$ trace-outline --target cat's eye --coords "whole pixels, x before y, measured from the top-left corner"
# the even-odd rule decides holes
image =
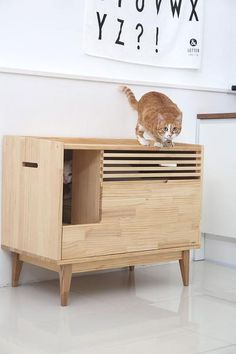
[[[175,132],[177,131],[177,128],[175,126],[172,131]]]
[[[169,130],[168,129],[166,126],[164,129],[165,132]]]

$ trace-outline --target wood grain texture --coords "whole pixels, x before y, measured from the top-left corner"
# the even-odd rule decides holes
[[[123,152],[125,153],[113,152],[105,152],[104,154],[104,158],[119,157],[143,157],[164,158],[169,158],[174,156],[176,158],[181,158],[185,157],[192,158],[197,158],[201,156],[200,154],[190,153],[187,154],[182,152],[183,153],[179,153],[171,154],[172,149],[167,153],[159,153],[157,152],[153,153],[149,153],[143,152],[137,153],[127,152],[129,153]]]
[[[199,243],[200,201],[200,192],[201,186],[200,181],[170,181],[167,183],[159,183],[148,181],[136,183],[137,182],[108,182],[103,184],[102,215],[102,221],[98,224],[63,226],[62,255],[62,259],[66,259],[111,254],[150,250],[155,250],[163,248],[178,247],[185,245],[192,246]]]
[[[29,252],[24,251],[15,249],[14,248],[2,245],[1,246],[2,249],[10,252],[14,252],[19,254],[21,258],[21,256],[26,256],[26,257],[38,259],[40,261],[48,263],[48,262],[54,264],[60,264],[60,259],[57,260],[53,260],[49,258],[41,256],[36,255]]]
[[[186,151],[194,149],[195,150],[202,150],[200,145],[193,144],[179,143],[175,143],[174,147],[160,148],[153,146],[153,141],[150,141],[151,146],[146,146],[140,145],[136,139],[108,139],[86,138],[81,138],[59,137],[39,137],[42,139],[52,141],[58,141],[64,144],[64,149],[79,150],[133,150],[156,151],[171,151],[186,150]]]
[[[186,250],[182,252],[182,257],[179,261],[180,268],[182,277],[183,284],[184,286],[188,286],[189,284],[189,252],[190,254],[189,250]]]
[[[60,259],[61,255],[62,194],[63,180],[63,144],[55,141],[47,141],[42,139],[19,137],[5,137],[3,148],[3,211],[2,234],[2,244],[15,249],[37,255],[54,259]],[[37,163],[39,167],[35,168],[27,167],[23,162]]]
[[[153,173],[151,172],[147,173],[149,174],[140,172],[141,173],[120,173],[108,174],[104,174],[104,178],[107,179],[119,179],[138,178],[155,178],[153,177],[165,178],[167,179],[171,177],[177,177],[179,178],[192,177],[194,178],[202,176],[200,172],[193,172],[189,173],[185,172],[171,173],[164,172],[166,173]]]
[[[120,160],[116,160],[116,163],[115,163],[117,166],[121,164],[122,165],[131,165],[129,164],[136,165],[154,165],[163,164],[163,160],[155,158],[155,160],[146,159],[146,160],[137,160],[130,159],[126,160],[122,159]],[[190,159],[186,160],[182,159],[175,159],[174,161],[167,158],[166,157],[164,163],[167,164],[194,165],[197,163],[201,163],[200,158],[199,156],[199,162],[198,159]],[[110,159],[107,158],[104,162],[105,166],[106,165],[114,164],[114,160]]]
[[[148,252],[142,255],[134,255],[130,257],[124,254],[119,255],[119,257],[115,258],[110,258],[93,261],[92,256],[89,262],[73,263],[72,266],[72,273],[85,272],[90,271],[94,271],[104,269],[121,268],[125,267],[129,267],[132,261],[131,271],[135,265],[142,265],[155,263],[160,262],[164,262],[173,261],[181,259],[182,255],[182,251],[167,251],[163,253],[150,253]]]
[[[39,257],[35,256],[31,256],[23,254],[20,254],[19,257],[20,260],[26,263],[27,263],[40,267],[48,269],[54,271],[59,272],[59,266],[56,262],[48,261]]]
[[[22,260],[20,260],[19,254],[13,252],[12,255],[12,287],[17,287],[18,285],[19,279],[21,272],[23,264]]]
[[[127,252],[124,254],[110,254],[99,256],[76,258],[77,259],[61,260],[57,261],[58,266],[59,265],[68,264],[75,264],[80,263],[78,264],[93,262],[102,262],[109,263],[125,257],[128,263],[128,265],[133,263],[134,258],[140,259],[146,257],[144,256],[151,257],[156,257],[156,259],[160,255],[166,254],[174,252],[181,252],[185,250],[189,250],[189,245],[185,245],[185,246],[166,248],[167,249],[162,249],[147,251]],[[195,244],[190,248],[197,249],[195,248],[200,248],[200,244]]]
[[[61,306],[67,306],[68,304],[68,300],[70,289],[72,274],[72,266],[70,265],[63,265],[61,266],[60,267],[59,273],[60,285],[60,290]]]
[[[101,218],[101,198],[102,178],[101,161],[102,155],[101,151],[92,150],[84,151],[80,151],[78,150],[73,152],[73,168],[72,197],[71,224],[83,224],[99,222]]]
[[[199,114],[197,115],[197,119],[203,120],[206,119],[236,119],[236,113],[216,113],[212,114]]]
[[[104,167],[104,172],[121,172],[125,170],[125,172],[129,172],[129,171],[133,172],[146,171],[186,171],[192,171],[196,169],[198,171],[200,171],[200,165],[197,169],[193,166],[184,167],[182,166],[168,166],[164,167],[158,166],[149,167],[151,166],[146,167],[136,166],[137,167],[131,166],[120,167],[115,166],[113,167]]]

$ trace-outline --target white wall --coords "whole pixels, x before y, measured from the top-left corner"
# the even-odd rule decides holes
[[[166,69],[148,66],[130,64],[88,56],[83,53],[83,28],[85,0],[19,0],[0,0],[0,67],[6,67],[84,75],[99,77],[121,78],[124,82],[129,79],[144,81],[194,86],[203,86],[229,89],[232,84],[236,84],[236,35],[235,22],[236,0],[203,0],[205,7],[205,25],[204,29],[202,66],[200,70],[188,70]],[[114,2],[118,0],[105,0]]]

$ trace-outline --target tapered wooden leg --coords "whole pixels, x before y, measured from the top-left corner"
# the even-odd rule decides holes
[[[184,287],[189,285],[189,252],[190,254],[189,250],[187,250],[182,252],[182,259],[179,260],[179,262],[182,278]]]
[[[67,306],[68,302],[68,298],[70,290],[71,281],[72,275],[72,265],[63,265],[61,266],[60,267],[59,273],[60,283],[60,290],[61,306]]]
[[[23,261],[20,260],[20,255],[18,253],[12,252],[12,287],[17,287],[18,285],[20,274],[22,269]]]
[[[129,270],[132,271],[134,271],[134,266],[129,266]]]

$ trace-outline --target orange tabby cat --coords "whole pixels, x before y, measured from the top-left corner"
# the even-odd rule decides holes
[[[127,95],[128,100],[131,105],[138,113],[138,120],[136,128],[136,135],[138,140],[141,145],[148,145],[151,143],[143,137],[146,132],[155,142],[154,146],[158,146],[160,147],[169,145],[173,146],[173,139],[181,133],[182,123],[182,113],[174,102],[164,94],[157,92],[149,92],[143,95],[139,101],[137,101],[132,91],[127,87],[125,86],[120,89]]]

